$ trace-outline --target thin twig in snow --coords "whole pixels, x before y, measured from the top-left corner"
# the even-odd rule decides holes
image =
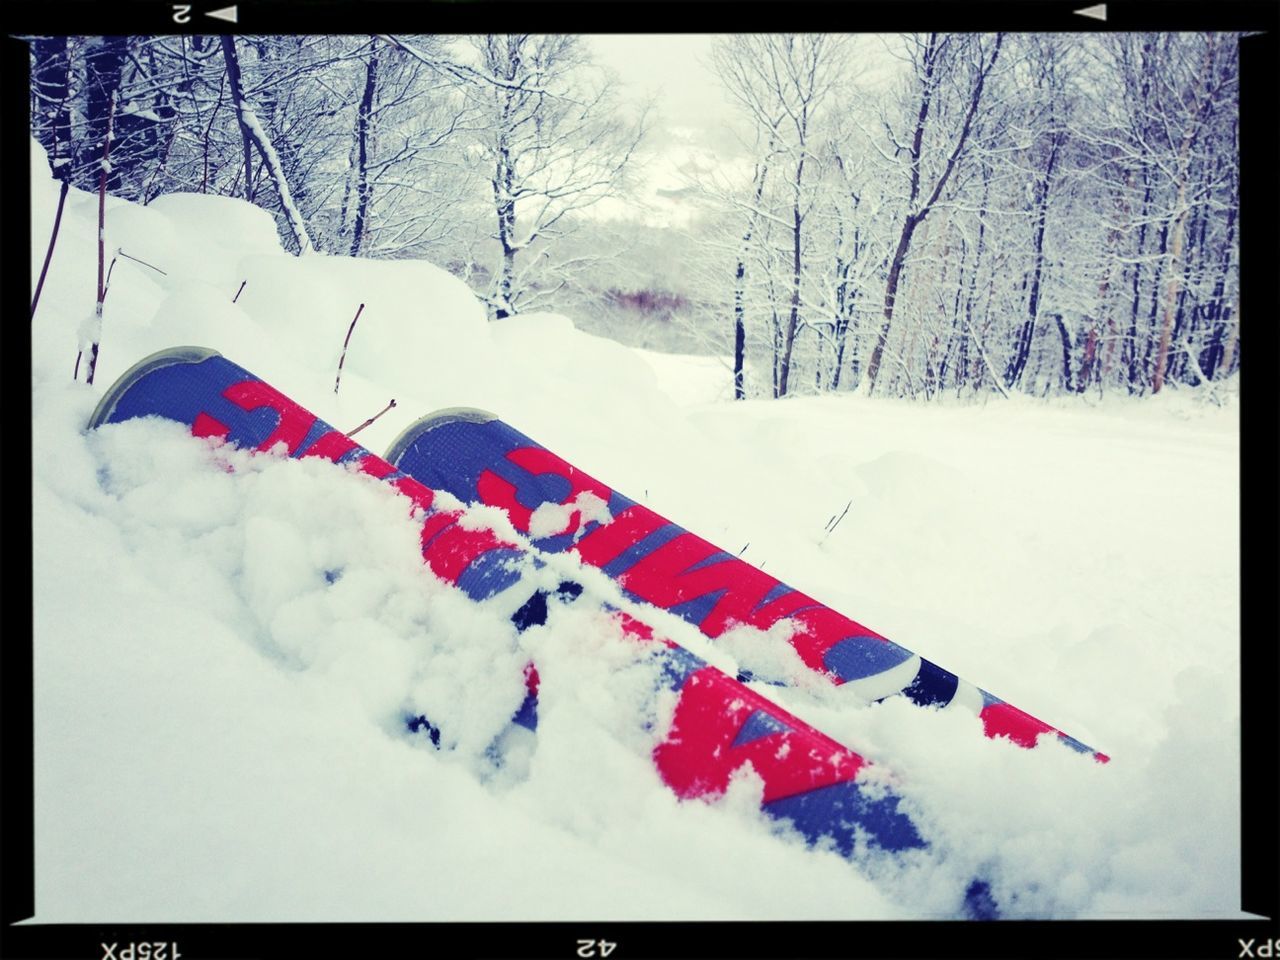
[[[160,274],[167,276],[167,272],[149,263],[126,253],[121,249],[117,250],[118,255],[135,262],[148,267]]]
[[[826,532],[823,537],[819,542],[821,545],[834,531],[834,530],[847,514],[851,506],[852,500],[846,503],[844,510],[840,513],[838,517],[834,515],[825,528]]]
[[[334,393],[338,393],[341,375],[345,361],[345,357],[354,328],[366,304],[360,303],[347,332],[344,342],[343,348],[336,374]]]
[[[114,256],[107,269],[105,283],[102,295],[102,299],[105,303],[105,298],[109,291],[114,267],[118,259]]]
[[[385,408],[346,434],[348,438],[352,437],[357,433],[370,425],[390,410],[396,407],[396,401],[393,397]]]

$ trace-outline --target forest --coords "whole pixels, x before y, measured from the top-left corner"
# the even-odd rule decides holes
[[[428,259],[467,281],[494,320],[537,311],[563,312],[582,328],[638,347],[722,356],[737,399],[842,391],[923,400],[1011,395],[1153,395],[1170,385],[1214,388],[1239,370],[1238,39],[1233,33],[839,35],[782,33],[712,37],[708,64],[741,142],[741,156],[691,167],[678,194],[691,213],[678,227],[598,214],[602,201],[632,198],[642,208],[647,164],[664,149],[651,109],[626,97],[616,76],[578,35],[31,37],[31,128],[63,186],[143,203],[175,191],[245,198],[274,214],[285,247],[296,254]]]

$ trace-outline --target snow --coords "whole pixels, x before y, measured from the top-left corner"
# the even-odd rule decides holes
[[[188,194],[107,206],[108,241],[168,272],[119,261],[105,305],[97,383],[71,382],[79,325],[95,299],[96,197],[72,190],[32,335],[37,922],[913,918],[954,916],[964,879],[983,872],[1010,917],[1239,917],[1238,413],[1170,390],[1145,402],[997,400],[983,405],[924,405],[847,396],[733,403],[726,360],[645,353],[579,332],[566,317],[526,315],[491,323],[464,285],[429,263],[283,254],[269,215],[236,199]],[[142,420],[84,432],[95,401],[128,366],[153,350],[189,342],[218,349],[341,429],[350,429],[396,398],[398,405],[359,436],[376,453],[417,416],[446,405],[488,408],[599,479],[919,653],[1111,755],[1104,766],[1050,741],[1031,751],[983,738],[966,709],[920,710],[899,696],[868,708],[853,692],[813,681],[782,636],[741,628],[712,643],[669,614],[651,612],[651,623],[717,664],[796,684],[754,688],[865,754],[904,797],[938,855],[854,864],[804,843],[758,813],[759,780],[744,774],[718,803],[680,802],[660,783],[648,756],[670,716],[674,696],[654,693],[654,661],[589,604],[554,608],[548,624],[515,634],[508,596],[475,605],[425,571],[407,504],[385,485],[321,461],[292,461],[206,446],[173,424]],[[39,271],[59,192],[41,157],[32,184],[33,278]],[[531,659],[541,675],[538,735],[507,727]],[[407,711],[424,711],[442,728],[442,751],[401,724]],[[344,334],[361,302],[339,395],[331,388]],[[540,517],[549,530],[571,522],[569,508]],[[592,591],[610,588],[602,573],[578,571]]]
[[[593,522],[607,523],[613,520],[606,501],[590,492],[583,492],[564,504],[543,503],[532,512],[529,523],[529,538],[536,540],[564,533],[574,526],[574,540],[579,540],[585,531],[586,524]]]

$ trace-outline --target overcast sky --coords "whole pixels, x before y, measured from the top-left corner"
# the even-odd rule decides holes
[[[640,34],[636,35],[588,35],[583,37],[597,63],[614,70],[623,86],[623,99],[636,104],[652,97],[651,133],[640,160],[645,166],[643,193],[648,204],[657,206],[641,218],[652,223],[676,223],[692,212],[680,203],[668,204],[659,191],[676,190],[688,183],[686,175],[694,166],[705,170],[712,165],[730,177],[751,175],[750,126],[726,95],[710,65],[712,34]],[[880,37],[862,37],[857,59],[859,79],[871,91],[899,66]],[[605,202],[594,214],[609,218],[638,212],[628,205]]]
[[[674,128],[700,134],[700,140],[710,146],[729,146],[732,141],[729,134],[734,119],[733,112],[709,64],[712,36],[708,34],[650,34],[646,35],[593,35],[585,37],[597,61],[615,71],[624,85],[626,98],[638,101],[650,96],[655,98],[655,125],[670,131]]]

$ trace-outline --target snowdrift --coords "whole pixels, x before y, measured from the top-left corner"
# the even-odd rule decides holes
[[[983,871],[1010,917],[1239,916],[1238,531],[1235,410],[1202,408],[1173,393],[1139,404],[1012,403],[938,408],[844,397],[735,404],[720,398],[728,375],[713,359],[653,357],[580,332],[563,316],[528,315],[490,324],[466,286],[432,264],[283,254],[268,214],[233,198],[187,195],[107,205],[107,256],[116,251],[96,385],[71,382],[79,326],[94,307],[97,198],[72,190],[32,335],[37,921],[852,919],[952,916],[956,879]],[[1111,754],[1105,768],[1055,744],[1030,752],[974,734],[976,719],[921,710],[900,700],[861,709],[815,688],[766,694],[895,772],[918,817],[949,853],[943,863],[850,863],[766,822],[748,776],[714,804],[676,801],[646,759],[665,717],[642,705],[651,679],[629,645],[586,609],[513,637],[506,611],[468,602],[424,571],[414,531],[394,495],[356,482],[333,465],[241,457],[230,473],[173,423],[131,422],[88,434],[82,428],[102,391],[142,355],[183,342],[207,346],[256,371],[337,427],[351,429],[395,398],[398,407],[359,437],[377,451],[417,415],[448,405],[489,408],[584,469],[785,580]],[[522,696],[521,666],[533,656],[542,677],[539,732],[519,762],[495,770],[485,752]],[[48,242],[58,192],[33,144],[33,277]],[[670,617],[670,635],[726,670],[762,656],[758,636],[712,645]],[[428,700],[458,734],[438,751],[402,728],[404,703]],[[343,338],[360,304],[339,393],[332,389]]]

